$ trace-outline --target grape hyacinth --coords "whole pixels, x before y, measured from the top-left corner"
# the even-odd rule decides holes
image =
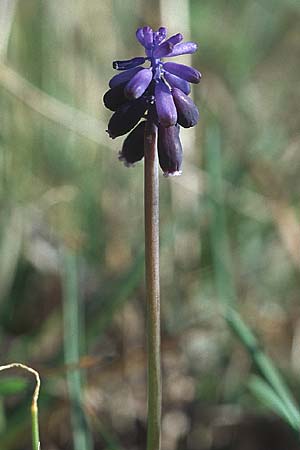
[[[132,165],[144,157],[144,133],[146,121],[141,119],[151,120],[158,126],[158,150],[159,162],[165,176],[172,176],[181,174],[182,155],[182,148],[179,135],[180,126],[187,128],[195,126],[199,119],[199,112],[189,95],[191,90],[190,83],[199,83],[201,79],[201,73],[194,68],[173,62],[163,62],[161,58],[170,58],[180,55],[194,53],[197,49],[197,44],[193,42],[182,42],[183,38],[182,34],[178,33],[167,39],[167,31],[165,27],[161,27],[158,31],[153,31],[149,26],[138,28],[136,34],[137,40],[145,49],[146,57],[136,57],[130,60],[117,61],[113,62],[113,68],[121,72],[111,78],[109,85],[110,89],[105,93],[103,100],[106,107],[114,112],[108,124],[108,135],[113,138],[129,133],[124,142],[119,158],[128,166]],[[148,67],[143,66],[148,62]]]

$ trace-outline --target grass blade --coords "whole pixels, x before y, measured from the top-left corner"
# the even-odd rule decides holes
[[[222,303],[229,304],[235,302],[236,296],[232,278],[232,265],[228,238],[226,218],[224,203],[224,189],[222,175],[221,144],[220,132],[217,125],[212,125],[208,127],[206,139],[206,156],[207,170],[209,173],[209,195],[211,223],[211,244],[213,256],[213,262],[216,282],[219,299]]]
[[[299,425],[284,404],[281,399],[270,386],[269,384],[260,377],[252,376],[248,384],[250,391],[251,389],[252,394],[256,396],[260,402],[264,403],[266,407],[270,408],[271,410],[275,412],[291,425],[295,430],[299,430]]]
[[[63,276],[63,304],[64,308],[63,312],[64,324],[64,342],[65,364],[70,365],[78,363],[80,358],[79,341],[80,331],[79,327],[80,321],[78,285],[77,272],[77,265],[76,256],[71,251],[65,250],[63,254],[63,263],[64,267]],[[68,372],[67,379],[71,405],[71,413],[74,447],[75,450],[88,450],[92,448],[92,441],[84,412],[82,406],[83,401],[82,396],[82,386],[83,382],[80,370],[76,369]]]
[[[300,430],[300,414],[298,406],[296,406],[291,393],[284,380],[276,368],[271,360],[263,351],[260,347],[258,342],[251,330],[244,322],[238,313],[228,307],[225,317],[228,324],[231,329],[236,335],[247,350],[260,373],[269,384],[281,400],[286,409],[293,418],[295,424],[297,424],[297,429]]]
[[[225,318],[229,326],[249,353],[257,368],[268,384],[270,389],[274,392],[283,403],[282,407],[287,413],[289,418],[288,422],[293,424],[294,428],[300,429],[300,412],[294,401],[291,393],[284,380],[272,362],[260,347],[258,342],[251,330],[243,321],[239,314],[233,309],[231,305],[236,302],[236,295],[234,283],[232,275],[232,266],[228,238],[225,209],[224,206],[224,189],[222,175],[221,150],[221,143],[219,129],[217,125],[211,125],[207,130],[206,148],[207,166],[211,180],[214,181],[210,184],[211,204],[211,243],[213,254],[213,261],[218,294],[219,299],[225,305]]]

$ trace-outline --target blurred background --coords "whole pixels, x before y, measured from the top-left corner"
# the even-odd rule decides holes
[[[199,69],[204,77],[192,94],[202,117],[195,130],[183,130],[184,156],[183,176],[171,179],[161,178],[161,282],[163,374],[163,450],[242,450],[299,449],[299,412],[289,399],[300,402],[300,221],[299,216],[300,124],[300,5],[298,0],[161,0],[147,1],[137,0],[0,0],[0,364],[21,361],[39,370],[42,381],[39,409],[42,448],[50,450],[144,449],[146,433],[145,301],[143,257],[143,162],[127,170],[117,158],[123,139],[110,140],[105,132],[110,115],[101,102],[113,74],[112,61],[143,55],[142,49],[135,39],[135,30],[142,25],[167,26],[169,34],[179,32],[200,45],[197,54],[181,59]],[[0,373],[0,450],[28,450],[31,445],[30,405],[34,380],[18,371]]]

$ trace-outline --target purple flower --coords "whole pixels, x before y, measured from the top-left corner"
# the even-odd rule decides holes
[[[164,81],[160,79],[155,86],[155,95],[156,111],[158,119],[159,124],[164,127],[169,127],[175,125],[177,122],[177,113],[172,94],[169,88]]]
[[[199,112],[196,106],[193,102],[192,99],[179,89],[177,88],[173,88],[172,91],[173,100],[177,110],[177,123],[185,128],[189,128],[194,126],[198,123],[199,117]]]
[[[114,61],[113,68],[121,72],[111,78],[109,85],[110,89],[105,93],[103,100],[106,107],[114,112],[108,124],[108,132],[110,137],[114,138],[130,132],[125,140],[119,157],[127,165],[131,165],[144,157],[144,139],[145,121],[139,122],[143,118],[154,121],[158,127],[158,152],[160,165],[165,175],[177,175],[181,173],[182,149],[179,137],[180,125],[186,128],[196,125],[199,119],[199,111],[189,96],[191,90],[190,83],[200,83],[201,75],[197,69],[184,65],[171,62],[164,62],[161,58],[170,58],[185,54],[193,54],[197,49],[197,44],[193,42],[183,42],[183,36],[179,33],[167,38],[167,31],[164,26],[155,31],[148,26],[139,28],[136,33],[136,38],[144,48],[146,56],[141,56],[128,60]]]
[[[159,126],[158,139],[158,150],[159,162],[165,176],[177,176],[181,174],[182,157],[183,153],[180,139],[179,134],[180,128],[178,124],[166,128],[162,126]]]
[[[141,97],[144,93],[148,87],[152,79],[152,72],[150,68],[145,68],[135,74],[127,84],[124,90],[126,96],[130,99],[135,99]]]
[[[142,97],[134,101],[128,101],[120,106],[112,116],[108,124],[108,130],[109,136],[113,139],[119,136],[123,135],[127,133],[133,128],[134,128],[143,116],[148,106],[147,100]]]
[[[124,141],[121,152],[119,154],[119,159],[124,162],[124,164],[128,167],[132,166],[135,163],[140,160],[144,157],[144,137],[145,127],[146,121],[141,121],[128,135]]]

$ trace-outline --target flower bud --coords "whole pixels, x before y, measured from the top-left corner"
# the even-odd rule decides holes
[[[164,69],[168,72],[177,76],[189,82],[195,83],[199,83],[201,79],[201,75],[199,71],[192,67],[191,67],[181,64],[171,62],[167,62],[163,64]]]
[[[136,57],[129,60],[115,61],[113,63],[113,68],[117,70],[127,70],[141,65],[145,62],[145,58],[143,57]]]
[[[123,104],[129,100],[125,97],[124,90],[126,83],[123,83],[119,85],[110,89],[104,94],[103,98],[103,102],[106,108],[110,109],[111,111],[115,111]]]
[[[137,29],[136,33],[136,37],[140,44],[144,46],[145,46],[144,33],[143,27],[141,27]]]
[[[175,176],[181,174],[181,168],[183,153],[181,144],[179,136],[179,125],[175,125],[170,127],[166,128],[159,126],[158,133],[158,148],[159,164],[163,171],[165,176]]]
[[[148,26],[144,27],[143,26],[144,44],[144,45],[146,49],[151,49],[151,48],[153,44],[153,30]]]
[[[156,58],[161,58],[171,54],[172,51],[174,47],[172,43],[167,41],[163,43],[154,50],[153,55]]]
[[[188,95],[191,91],[190,85],[187,81],[180,78],[179,77],[168,72],[164,72],[164,77],[165,79],[172,88],[177,88],[181,90],[183,92]]]
[[[119,107],[115,113],[112,116],[108,124],[108,128],[107,132],[112,139],[125,134],[128,132],[137,124],[144,114],[148,106],[147,100],[142,97],[139,99],[125,103]]]
[[[147,68],[143,69],[134,75],[132,79],[126,85],[124,93],[128,99],[136,99],[142,96],[145,91],[148,87],[152,79],[152,70]]]
[[[158,45],[166,38],[167,34],[167,29],[164,27],[160,27],[157,32],[154,33],[154,42],[157,46]]]
[[[185,43],[180,43],[174,46],[170,53],[166,55],[168,56],[166,57],[172,57],[181,55],[186,54],[192,54],[196,52],[198,47],[196,43],[192,42],[183,42]]]
[[[112,77],[110,81],[109,82],[109,87],[112,88],[120,84],[122,84],[129,81],[136,73],[144,69],[142,68],[144,67],[139,67],[141,66],[130,69],[129,69],[119,73]]]
[[[165,41],[169,43],[170,43],[174,46],[181,42],[183,39],[183,35],[180,33],[176,33],[178,34],[173,35]]]
[[[121,152],[119,154],[119,159],[124,162],[124,164],[128,167],[141,160],[144,156],[144,134],[146,121],[142,121],[132,130],[126,138],[123,144]]]
[[[155,98],[156,108],[158,119],[161,126],[168,127],[175,125],[177,121],[177,113],[176,109],[171,92],[167,85],[161,80],[155,85]]]
[[[185,94],[180,89],[174,88],[172,91],[174,101],[177,111],[178,118],[177,119],[178,123],[185,128],[193,127],[198,123],[199,117],[199,112],[192,99]]]

